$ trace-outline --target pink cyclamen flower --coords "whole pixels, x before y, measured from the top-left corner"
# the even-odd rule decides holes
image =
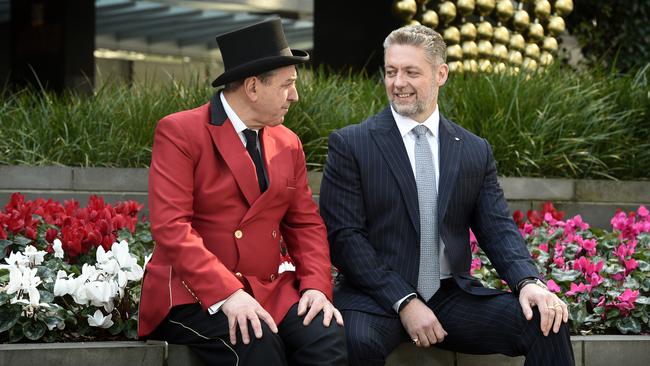
[[[470,271],[473,276],[474,272],[482,267],[482,264],[480,258],[473,258],[471,264],[471,266]]]
[[[633,291],[628,288],[621,294],[616,299],[622,302],[634,303],[638,297],[639,293],[638,289]]]
[[[638,264],[634,258],[631,258],[631,259],[623,261],[626,269],[625,271],[625,275],[627,275],[638,267]]]
[[[554,293],[558,293],[562,290],[561,289],[551,278],[546,284],[549,290],[550,291]]]
[[[642,218],[648,218],[650,215],[650,211],[643,205],[641,205],[637,211],[637,215]]]
[[[577,241],[578,243],[585,252],[590,256],[592,256],[596,255],[596,249],[597,243],[595,239],[584,239],[581,237],[577,237]]]
[[[567,297],[568,296],[573,296],[579,293],[585,293],[590,291],[590,290],[589,286],[584,284],[585,283],[581,283],[577,285],[575,283],[571,283],[570,286],[570,290],[566,292]]]

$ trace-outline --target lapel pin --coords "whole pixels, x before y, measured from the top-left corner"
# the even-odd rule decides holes
[[[457,141],[460,141],[460,138],[456,137],[453,138]]]

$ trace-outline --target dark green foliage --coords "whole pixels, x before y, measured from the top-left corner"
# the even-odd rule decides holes
[[[644,66],[650,59],[650,0],[628,0],[622,1],[600,0],[574,0],[574,11],[567,17],[567,26],[570,33],[577,37],[583,52],[589,63],[609,67],[614,67],[624,72]]]

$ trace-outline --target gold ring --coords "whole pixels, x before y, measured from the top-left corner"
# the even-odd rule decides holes
[[[551,310],[553,310],[557,307],[553,306],[548,306],[547,308]]]
[[[559,303],[557,303],[552,307],[557,308],[562,308],[562,305]]]

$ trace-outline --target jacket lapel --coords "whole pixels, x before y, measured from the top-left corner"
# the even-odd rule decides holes
[[[397,182],[406,205],[409,216],[415,230],[419,234],[419,209],[416,182],[401,134],[400,134],[391,112],[390,106],[377,115],[377,119],[371,129],[371,135],[378,147],[383,157],[386,161]]]
[[[260,197],[260,192],[254,165],[245,148],[227,116],[217,92],[212,98],[210,104],[210,121],[207,126],[214,145],[221,155],[229,168],[236,182],[250,206]]]
[[[456,184],[459,168],[460,159],[462,147],[462,140],[457,135],[451,123],[441,115],[440,118],[439,136],[440,152],[439,163],[440,165],[439,170],[440,172],[438,196],[438,216],[439,226],[442,222],[453,190]]]

